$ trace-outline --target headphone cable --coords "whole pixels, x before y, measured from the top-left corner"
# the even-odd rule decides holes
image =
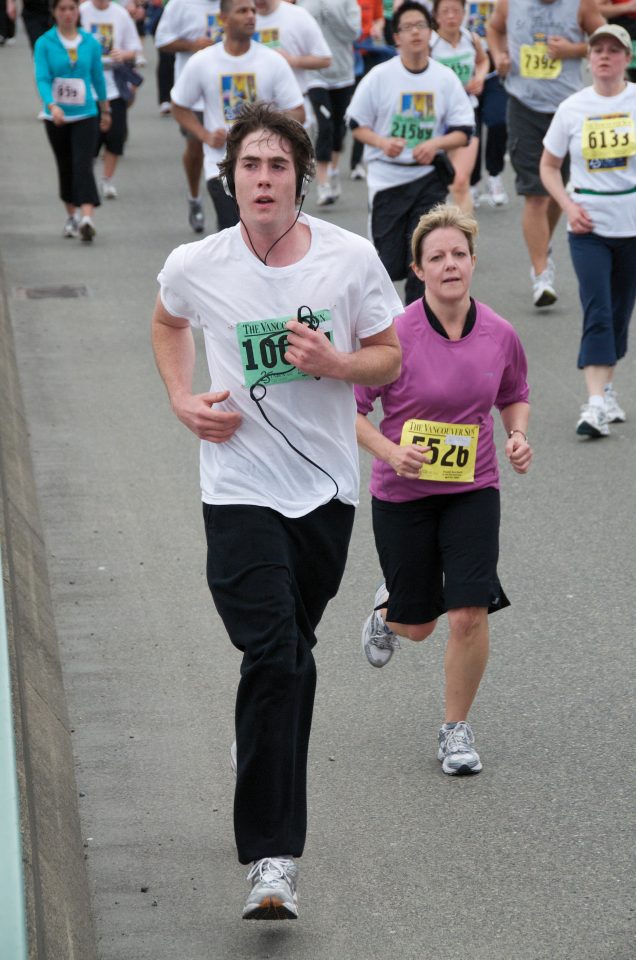
[[[267,391],[265,382],[269,377],[267,374],[250,387],[249,393],[250,397],[256,404],[259,411],[266,422],[270,427],[280,434],[288,446],[304,460],[312,466],[316,468],[331,480],[335,487],[335,491],[331,499],[332,500],[337,498],[339,491],[339,486],[336,480],[331,474],[294,445],[280,428],[275,425],[269,418],[261,405],[261,401],[265,398]],[[259,385],[264,392],[260,398],[256,397],[254,391]]]
[[[239,216],[240,222],[244,228],[248,238],[251,247],[256,257],[265,265],[267,265],[267,259],[272,249],[295,227],[301,213],[304,201],[304,196],[302,196],[296,217],[291,226],[276,240],[274,242],[267,251],[264,258],[259,255],[254,246],[248,229],[240,214],[240,208],[236,207],[239,209]]]

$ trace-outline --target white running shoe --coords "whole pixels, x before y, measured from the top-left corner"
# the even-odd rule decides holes
[[[243,919],[260,919],[271,920],[294,919],[298,918],[297,882],[298,868],[293,858],[281,857],[272,857],[255,861],[246,878],[253,884],[242,914]]]
[[[159,106],[159,112],[161,116],[170,116],[171,112],[171,103],[168,101],[163,101]]]
[[[88,243],[92,242],[93,239],[96,234],[95,226],[91,218],[85,215],[81,220],[79,226],[79,233],[81,241]]]
[[[474,209],[476,209],[480,206],[481,198],[482,198],[481,181],[476,184],[469,187]]]
[[[195,233],[203,233],[205,226],[205,216],[202,202],[197,198],[188,201],[188,220],[189,224]]]
[[[540,308],[550,306],[555,303],[558,298],[554,286],[554,270],[547,267],[541,274],[536,275],[533,268],[531,268],[531,275],[533,286],[533,302],[535,307]]]
[[[117,199],[118,195],[117,189],[111,180],[104,179],[102,182],[102,195],[104,199]]]
[[[498,175],[496,176],[488,176],[488,192],[487,199],[489,204],[494,207],[504,206],[508,203],[508,196],[503,186],[502,178]]]
[[[376,608],[385,605],[388,599],[386,584],[382,582],[376,592],[374,600],[374,609],[363,625],[361,637],[363,651],[371,665],[378,668],[385,666],[393,655],[394,651],[400,649],[399,638],[384,622],[379,612]]]
[[[608,423],[625,422],[627,418],[625,412],[620,406],[618,402],[616,393],[613,387],[608,385],[604,389],[605,410],[606,418]]]
[[[598,438],[602,436],[608,436],[610,432],[608,419],[604,408],[592,404],[588,402],[582,406],[580,415],[577,423],[576,430],[577,435],[593,438]]]
[[[350,175],[350,180],[365,180],[367,176],[365,168],[362,163],[358,163],[355,167],[352,168]]]
[[[461,720],[452,726],[444,724],[440,730],[438,736],[439,745],[438,752],[438,759],[442,764],[442,769],[445,774],[452,775],[467,775],[479,773],[482,769],[482,764],[478,753],[474,748],[475,739],[470,723]]]
[[[332,201],[333,202],[341,196],[341,184],[339,171],[331,168],[329,170],[329,185]]]
[[[324,206],[333,204],[334,200],[329,183],[322,184],[318,183],[317,186],[317,201],[316,199],[317,206]]]
[[[64,225],[63,232],[63,236],[66,238],[75,238],[79,236],[79,223],[75,215],[73,215],[68,217]]]

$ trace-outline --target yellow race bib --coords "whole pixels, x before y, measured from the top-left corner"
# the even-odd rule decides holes
[[[474,477],[477,447],[480,426],[472,424],[456,424],[413,419],[405,422],[402,431],[400,445],[420,444],[431,448],[427,456],[431,461],[423,464],[419,475],[419,479],[447,482],[456,482],[469,483],[474,482]]]
[[[634,120],[630,114],[625,113],[585,118],[582,129],[582,156],[588,160],[604,160],[625,158],[636,154],[636,134]]]
[[[559,59],[552,59],[548,54],[547,44],[537,43],[532,45],[526,44],[520,46],[520,73],[522,77],[533,79],[555,79],[560,75],[563,62]]]

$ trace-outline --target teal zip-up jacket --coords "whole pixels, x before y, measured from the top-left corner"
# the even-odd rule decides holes
[[[101,46],[95,38],[82,29],[77,29],[82,39],[77,48],[77,59],[73,63],[58,34],[57,27],[53,27],[41,36],[36,42],[34,50],[35,76],[38,91],[44,105],[44,117],[51,119],[49,105],[54,102],[61,107],[68,119],[95,116],[97,113],[96,92],[98,101],[106,100],[106,89],[101,58],[102,52]],[[63,80],[75,81],[82,80],[84,87],[84,104],[71,102],[77,97],[77,84],[64,85]],[[54,85],[57,80],[58,99],[55,98]]]

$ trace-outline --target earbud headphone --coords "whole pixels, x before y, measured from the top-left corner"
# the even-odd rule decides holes
[[[302,174],[297,178],[296,189],[296,199],[301,200],[306,196],[312,179],[306,174]],[[235,191],[234,176],[230,172],[225,176],[221,176],[221,181],[225,194],[236,200]]]

